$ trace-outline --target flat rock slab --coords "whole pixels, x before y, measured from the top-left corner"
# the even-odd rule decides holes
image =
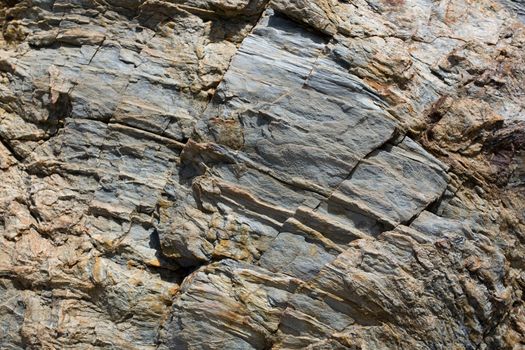
[[[266,230],[275,241],[271,243],[267,238],[254,245],[261,254],[270,247],[262,262],[268,266],[274,261],[284,268],[295,269],[293,275],[309,274],[307,265],[325,264],[329,256],[314,254],[318,262],[294,260],[298,265],[285,266],[287,246],[302,258],[309,249],[319,249],[304,241],[315,236],[316,242],[329,251],[335,246],[343,247],[354,239],[374,235],[408,221],[441,196],[447,185],[446,167],[407,137],[403,141],[396,140],[397,121],[381,108],[387,103],[365,82],[349,72],[330,55],[329,41],[323,34],[307,31],[296,23],[269,10],[242,44],[197,127],[202,144],[187,143],[182,156],[186,163],[201,169],[202,173],[193,183],[203,210],[230,217],[251,227],[271,226]],[[178,250],[172,245],[184,241],[185,230],[170,231],[162,229],[161,239],[170,250]],[[206,256],[214,256],[221,238],[210,244],[209,234],[202,231],[199,247],[208,246]],[[294,232],[300,234],[298,238],[284,239]],[[204,256],[196,250],[193,258]],[[257,260],[260,254],[248,254]],[[191,252],[184,257],[193,259]],[[285,232],[289,225],[294,230]],[[225,241],[236,241],[232,236]]]
[[[379,108],[382,101],[358,78],[348,73],[343,67],[325,58],[328,41],[326,37],[318,33],[305,31],[303,27],[279,15],[269,15],[264,17],[245,40],[234,58],[201,122],[201,131],[203,138],[230,146],[237,146],[252,160],[270,169],[282,179],[310,183],[313,189],[327,193],[345,179],[360,159],[392,138],[395,130],[395,120]],[[226,123],[238,125],[238,132],[227,134],[222,126]],[[209,129],[212,135],[205,136]]]

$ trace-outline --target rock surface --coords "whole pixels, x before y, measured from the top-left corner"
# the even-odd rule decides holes
[[[0,171],[0,349],[525,349],[525,5],[523,1],[407,0],[125,0],[95,1],[1,0],[0,5]]]

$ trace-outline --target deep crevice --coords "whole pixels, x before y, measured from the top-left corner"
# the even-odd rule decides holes
[[[9,152],[18,162],[22,162],[24,161],[24,157],[19,154],[18,153],[12,146],[8,141],[6,141],[0,134],[0,142]]]

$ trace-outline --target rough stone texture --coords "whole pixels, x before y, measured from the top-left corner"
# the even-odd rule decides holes
[[[202,0],[0,1],[0,236],[0,349],[525,349],[525,6],[522,1],[456,0]]]

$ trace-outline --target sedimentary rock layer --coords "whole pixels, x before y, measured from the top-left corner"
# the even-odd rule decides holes
[[[525,44],[524,5],[519,1],[332,0],[46,1],[0,1],[0,171],[0,349],[521,349],[525,347],[525,161]]]

